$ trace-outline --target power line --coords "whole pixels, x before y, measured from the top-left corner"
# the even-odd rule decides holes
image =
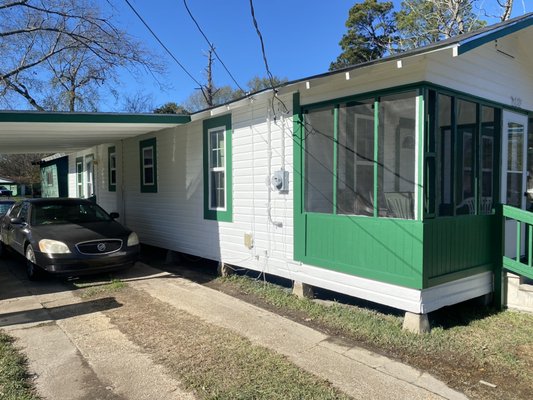
[[[152,35],[168,54],[178,65],[195,83],[201,87],[204,86],[196,79],[194,77],[184,66],[173,54],[164,44],[150,27],[129,1],[130,0],[124,0],[130,8],[144,25],[149,31]]]
[[[265,49],[263,38],[260,30],[258,24],[257,20],[255,16],[255,12],[253,2],[253,0],[249,0],[252,19],[253,19],[253,23],[255,28],[261,44],[261,48],[263,59],[265,66],[267,74],[269,78],[272,89],[275,91],[275,87],[273,79],[273,76],[270,70],[267,59]]]
[[[226,71],[237,87],[244,93],[245,93],[245,91],[239,84],[226,66],[225,64],[217,53],[213,44],[208,38],[193,15],[189,8],[186,0],[183,0],[184,5],[190,17],[195,24],[197,28],[204,38],[208,44],[218,60]]]

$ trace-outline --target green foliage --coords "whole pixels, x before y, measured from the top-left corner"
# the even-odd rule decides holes
[[[330,70],[336,70],[347,66],[361,63],[380,58],[388,53],[392,52],[397,40],[397,32],[393,11],[393,3],[389,1],[380,4],[377,0],[364,0],[364,2],[355,4],[350,10],[348,19],[346,23],[348,30],[339,43],[343,51],[338,57],[336,61],[330,64]]]
[[[153,112],[156,114],[178,114],[185,115],[189,114],[189,113],[186,108],[173,102],[168,102],[159,107],[155,108]]]
[[[400,10],[395,13],[392,1],[380,2],[376,0],[366,0],[356,4],[350,9],[346,26],[348,30],[340,42],[342,52],[335,61],[330,64],[330,71],[380,58],[388,55],[422,46],[478,29],[486,25],[485,21],[479,20],[478,16],[474,11],[474,6],[479,0],[406,0],[402,1]]]

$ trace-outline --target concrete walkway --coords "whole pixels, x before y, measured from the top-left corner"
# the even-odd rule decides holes
[[[154,363],[148,354],[131,342],[113,326],[103,312],[113,306],[112,302],[84,301],[75,296],[62,282],[53,280],[37,283],[28,282],[20,275],[23,268],[2,260],[0,264],[0,327],[19,339],[19,344],[28,357],[39,392],[46,399],[193,399],[192,394],[188,393],[159,365]],[[452,390],[428,374],[359,348],[348,345],[317,331],[214,290],[139,263],[121,278],[134,288],[143,291],[173,307],[187,312],[209,323],[232,330],[256,344],[267,347],[286,356],[289,360],[303,369],[330,382],[345,393],[357,399],[386,399],[390,398],[429,399],[466,399],[464,395]]]

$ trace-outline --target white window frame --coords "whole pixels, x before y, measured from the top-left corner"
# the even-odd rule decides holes
[[[143,186],[154,186],[155,184],[156,176],[155,178],[154,160],[154,156],[155,150],[153,145],[151,145],[142,148],[142,164],[143,172],[142,176]],[[145,171],[149,168],[153,169],[152,170],[152,182],[147,184],[146,179],[146,175]],[[145,151],[150,150],[152,154],[151,158],[152,162],[151,164],[146,164],[145,161]]]
[[[83,169],[84,164],[83,160],[78,160],[80,161],[76,161],[76,188],[77,192],[76,195],[81,199],[84,195],[84,167]]]
[[[109,184],[115,186],[116,186],[116,159],[116,152],[113,152],[109,154],[109,180],[110,180]],[[113,179],[114,176],[114,181]]]
[[[208,191],[209,195],[208,204],[209,210],[218,211],[227,211],[227,204],[228,200],[227,195],[227,171],[226,167],[227,163],[227,157],[226,126],[222,125],[214,128],[209,129],[207,133],[208,139]],[[224,207],[212,207],[213,202],[212,195],[213,192],[212,189],[213,184],[212,179],[212,172],[224,172]],[[222,134],[224,146],[223,153],[223,166],[219,167],[212,167],[212,153],[214,149],[213,144],[211,138],[211,134],[214,132],[219,132]]]

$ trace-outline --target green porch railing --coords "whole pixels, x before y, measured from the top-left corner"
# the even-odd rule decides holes
[[[502,260],[503,264],[503,268],[511,272],[533,279],[533,213],[507,205],[503,205],[502,223],[505,224],[506,218],[516,221],[516,253],[514,258],[508,257],[503,254]],[[527,231],[526,238],[527,238],[526,257],[524,258],[521,257],[522,226],[526,227],[525,231]],[[502,246],[505,246],[505,231],[504,234]]]
[[[502,262],[497,262],[494,279],[495,302],[498,307],[503,307],[504,301],[503,274],[504,270],[508,271],[533,280],[533,213],[531,212],[507,205],[500,205],[498,214],[500,217],[501,225],[499,233],[499,241],[501,250],[499,258]],[[505,255],[505,243],[506,235],[505,228],[507,220],[514,220],[516,223],[516,251],[513,258]],[[526,234],[526,248],[525,257],[521,257],[521,247],[523,231],[522,227],[525,227],[524,231]]]

